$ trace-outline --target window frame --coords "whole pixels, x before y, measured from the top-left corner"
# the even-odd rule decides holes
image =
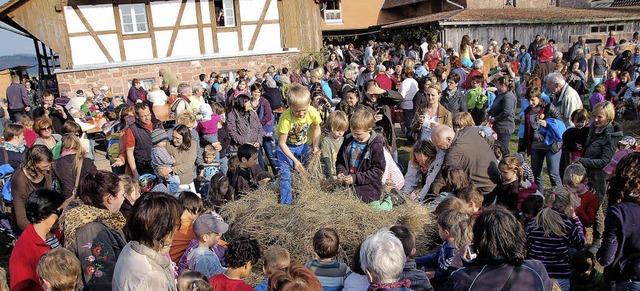
[[[341,10],[341,1],[339,0],[328,0],[324,5],[323,14],[323,18],[325,22],[325,24],[339,24],[343,23],[342,15]],[[338,17],[339,18],[334,18],[328,19],[327,15],[337,15]],[[333,6],[334,9],[328,9],[329,4],[330,2],[334,4]],[[337,5],[337,9],[335,9],[335,8]]]
[[[141,87],[147,91],[150,91],[151,87],[155,84],[156,84],[156,80],[154,77],[150,77],[148,78],[139,78],[138,80],[140,81],[141,85]],[[131,79],[127,81],[129,86],[128,88],[130,89],[133,85],[132,83],[133,79]]]
[[[122,30],[122,34],[125,35],[140,34],[149,33],[149,24],[148,17],[146,9],[146,4],[142,3],[135,3],[131,4],[125,4],[117,5],[120,13],[120,19]],[[125,29],[126,25],[124,21],[125,13],[123,12],[127,10],[132,21],[131,24],[133,27],[133,31],[127,32]],[[146,30],[142,31],[143,30],[138,30],[138,25],[143,23],[142,22],[138,22],[136,18],[139,15],[144,15],[144,23]],[[139,14],[134,11],[136,6],[143,8],[143,14]]]

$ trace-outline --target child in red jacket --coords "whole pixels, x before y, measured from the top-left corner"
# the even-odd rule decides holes
[[[576,163],[568,166],[564,172],[563,183],[572,193],[578,197],[579,204],[575,209],[576,214],[585,228],[592,226],[595,220],[597,211],[599,206],[597,197],[588,189],[587,185],[585,168],[580,163]]]

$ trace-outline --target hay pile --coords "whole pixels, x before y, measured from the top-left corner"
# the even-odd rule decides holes
[[[393,208],[390,212],[377,211],[360,201],[350,188],[344,187],[333,182],[306,175],[293,178],[294,205],[280,205],[278,197],[279,190],[275,187],[263,187],[246,195],[240,200],[229,203],[224,206],[221,213],[231,225],[231,236],[246,235],[258,239],[263,248],[274,245],[281,245],[290,251],[292,261],[303,262],[315,257],[312,245],[313,234],[320,228],[327,227],[335,229],[340,236],[342,251],[338,259],[349,263],[356,247],[369,235],[381,228],[400,223],[407,225],[414,233],[417,239],[416,246],[420,249],[426,246],[434,227],[434,220],[426,207],[413,202]]]

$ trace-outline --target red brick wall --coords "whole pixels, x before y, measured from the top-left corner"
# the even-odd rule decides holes
[[[144,79],[155,78],[157,84],[162,84],[162,79],[157,75],[160,67],[177,74],[178,78],[183,81],[189,83],[199,82],[198,76],[202,73],[209,74],[213,71],[219,72],[224,71],[236,71],[243,68],[261,72],[265,72],[270,65],[274,65],[276,68],[283,67],[294,68],[299,53],[293,52],[294,53],[235,57],[175,62],[132,66],[61,73],[56,74],[60,90],[74,92],[80,89],[85,91],[90,91],[90,86],[95,83],[99,86],[108,85],[113,95],[123,95],[128,92],[129,87],[128,83],[134,78]]]

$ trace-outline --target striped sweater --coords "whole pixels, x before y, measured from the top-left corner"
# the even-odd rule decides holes
[[[571,269],[568,254],[569,248],[581,249],[585,243],[585,238],[582,225],[578,217],[569,218],[565,215],[561,214],[564,220],[565,226],[565,235],[560,237],[552,233],[546,238],[544,234],[544,228],[541,226],[537,226],[537,221],[535,218],[530,221],[526,228],[528,259],[535,259],[542,262],[551,278],[569,278]]]
[[[317,260],[313,260],[305,263],[305,267],[312,271],[316,276],[322,285],[323,287],[323,291],[340,291],[343,289],[344,283],[345,278],[349,275],[350,271],[349,267],[346,264],[338,262],[334,260],[328,262],[324,262]]]

